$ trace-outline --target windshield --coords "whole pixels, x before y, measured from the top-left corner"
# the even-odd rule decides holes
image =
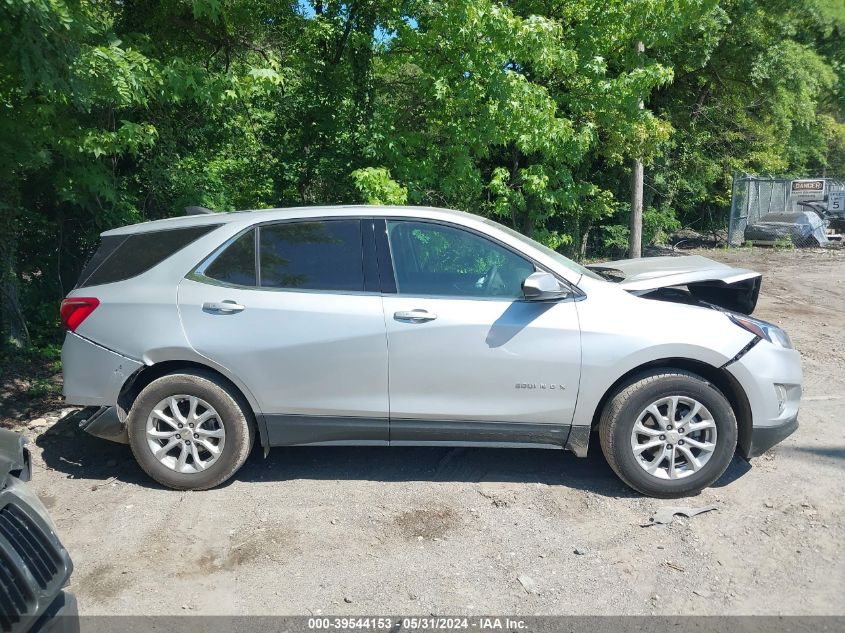
[[[482,218],[484,222],[502,230],[521,242],[542,252],[560,264],[572,271],[591,278],[604,281],[603,277],[585,267],[540,243],[510,228],[492,220],[486,218]]]

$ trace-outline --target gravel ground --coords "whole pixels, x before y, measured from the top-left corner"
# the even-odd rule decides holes
[[[560,451],[409,448],[275,448],[266,460],[257,451],[228,485],[210,492],[174,492],[155,486],[136,466],[127,447],[92,438],[77,430],[74,416],[42,418],[29,424],[35,465],[33,486],[50,509],[77,568],[71,582],[83,614],[360,614],[364,613],[677,614],[845,614],[843,524],[845,505],[845,428],[841,413],[845,400],[845,252],[742,250],[701,254],[766,273],[756,316],[784,325],[802,353],[806,378],[805,398],[798,433],[750,465],[737,457],[716,486],[691,499],[667,502],[639,497],[615,479],[595,442],[586,460]],[[665,526],[642,527],[655,510],[668,505],[711,505],[719,509]]]

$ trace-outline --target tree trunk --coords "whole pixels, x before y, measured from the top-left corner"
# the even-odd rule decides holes
[[[581,236],[579,252],[580,260],[582,260],[586,257],[589,234],[592,227],[592,221],[588,220]]]
[[[640,258],[642,253],[642,225],[643,203],[643,162],[634,159],[632,171],[631,198],[630,226],[629,245],[629,258]]]
[[[532,238],[534,233],[534,218],[531,213],[530,209],[526,209],[526,213],[523,224],[521,232],[527,237]]]
[[[2,309],[0,316],[2,320],[3,343],[19,348],[29,346],[29,335],[25,320],[20,307],[18,288],[18,277],[16,273],[15,256],[15,241],[9,235],[0,248],[0,258],[2,262],[2,271],[0,275],[0,294]]]
[[[642,253],[642,224],[643,202],[643,162],[636,158],[633,161],[632,171],[631,192],[630,227],[629,242],[629,258],[640,258]],[[641,41],[636,43],[636,51],[639,57],[644,51],[644,45]],[[639,103],[640,110],[645,106],[642,99]]]

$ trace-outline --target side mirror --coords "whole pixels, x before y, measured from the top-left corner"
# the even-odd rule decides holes
[[[522,285],[523,294],[525,299],[531,301],[546,301],[562,299],[568,296],[569,292],[558,280],[554,275],[546,272],[535,272],[527,277],[524,281]]]

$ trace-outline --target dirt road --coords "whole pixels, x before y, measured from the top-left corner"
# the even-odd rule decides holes
[[[794,436],[750,466],[737,457],[718,484],[692,500],[663,502],[637,496],[615,479],[595,443],[585,461],[559,451],[407,448],[275,448],[266,460],[257,452],[228,486],[205,493],[180,493],[157,488],[136,466],[128,449],[78,432],[74,419],[64,419],[40,433],[30,430],[35,458],[34,487],[49,507],[76,565],[72,586],[83,614],[282,614],[433,613],[606,614],[845,614],[845,529],[845,253],[774,252],[756,249],[701,254],[765,272],[763,291],[756,315],[784,326],[803,355],[806,385],[800,428]],[[658,507],[682,504],[718,506],[718,510],[656,528],[641,526]]]

